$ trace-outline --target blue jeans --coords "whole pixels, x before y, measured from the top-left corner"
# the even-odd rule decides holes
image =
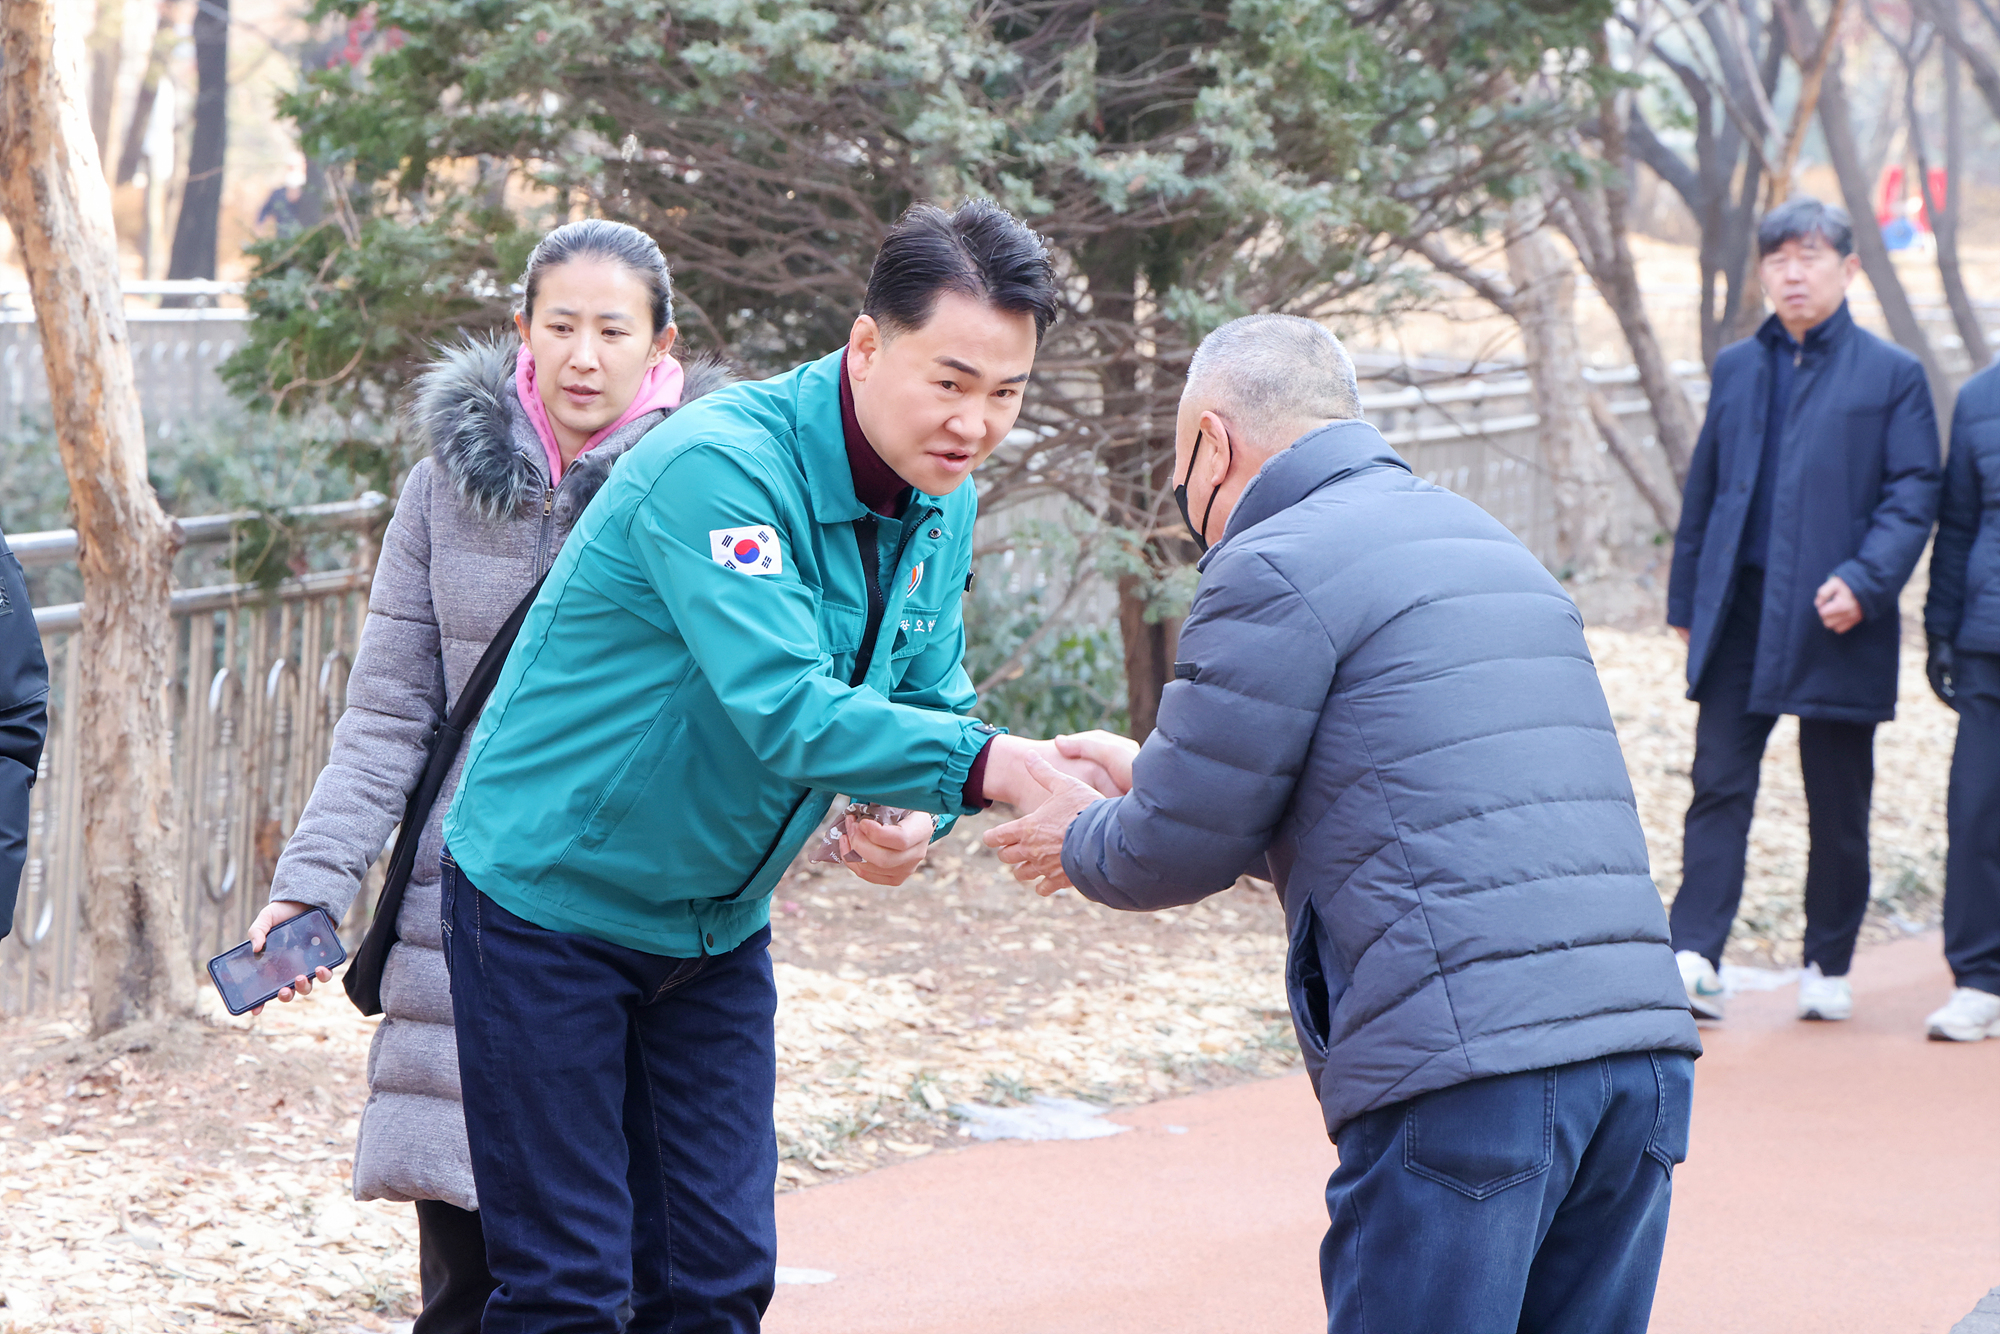
[[[775,1283],[775,995],[766,929],[727,954],[688,959],[652,955],[582,935],[548,930],[518,917],[478,891],[445,853],[441,903],[469,1147],[491,1273],[499,1285],[483,1311],[484,1334],[735,1334],[757,1330]]]
[[[1678,1052],[1639,1052],[1465,1083],[1372,1111],[1341,1128],[1338,1166],[1326,1190],[1331,1225],[1322,1246],[1321,1265],[1332,1334],[1642,1334],[1648,1323],[1668,1219],[1672,1167],[1686,1157],[1693,1058]]]

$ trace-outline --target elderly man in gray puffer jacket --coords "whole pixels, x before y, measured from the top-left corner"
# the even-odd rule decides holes
[[[1176,495],[1205,559],[1156,730],[1143,747],[1100,733],[1058,742],[1126,778],[1127,794],[1107,800],[1042,766],[1049,803],[987,836],[1021,877],[1128,910],[1196,902],[1252,872],[1278,884],[1291,932],[1287,983],[1296,1031],[1341,1161],[1326,1190],[1331,1224],[1320,1256],[1331,1331],[1373,1334],[1493,1334],[1505,1330],[1621,1334],[1646,1328],[1665,1233],[1673,1165],[1685,1157],[1697,1035],[1675,965],[1627,772],[1575,605],[1524,546],[1475,504],[1418,479],[1360,414],[1352,362],[1319,324],[1287,316],[1251,316],[1211,333],[1192,361],[1177,426]]]

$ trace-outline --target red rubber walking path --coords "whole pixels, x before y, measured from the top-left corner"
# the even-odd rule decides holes
[[[1305,1079],[1295,1075],[1114,1113],[1132,1132],[1090,1141],[990,1144],[920,1159],[778,1200],[781,1265],[832,1272],[832,1282],[780,1288],[764,1327],[772,1334],[1267,1334],[1325,1329],[1316,1269],[1324,1180],[1336,1163]],[[1727,1023],[1707,1029],[1698,1074],[1690,1161],[1681,1167],[1652,1331],[1662,1334],[1945,1334],[2000,1277],[2000,1040],[1968,1045],[1925,1042],[1921,1019],[1950,993],[1935,932],[1862,953],[1855,965],[1856,1018],[1844,1024],[1801,1024],[1792,1017],[1793,989],[1733,997]]]

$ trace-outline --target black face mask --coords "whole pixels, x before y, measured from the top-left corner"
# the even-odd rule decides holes
[[[1187,484],[1191,477],[1202,439],[1202,433],[1198,431],[1186,475],[1174,488],[1174,496],[1182,518],[1198,550],[1205,555],[1211,545],[1203,536],[1219,492],[1219,485],[1212,492],[1199,529],[1192,520],[1188,503]],[[1224,440],[1227,447],[1228,440],[1225,432]]]

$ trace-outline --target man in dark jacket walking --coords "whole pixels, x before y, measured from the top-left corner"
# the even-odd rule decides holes
[[[1177,497],[1206,556],[1158,726],[1142,748],[1101,733],[1057,743],[1071,758],[1094,757],[1128,790],[1112,800],[1032,764],[1053,795],[1032,815],[988,833],[1020,877],[1132,911],[1189,903],[1230,887],[1247,867],[1279,885],[1291,934],[1286,980],[1296,1032],[1341,1161],[1326,1191],[1331,1222],[1320,1256],[1332,1332],[1642,1330],[1650,1307],[1666,1225],[1672,1167],[1685,1156],[1696,1033],[1678,984],[1627,771],[1574,605],[1533,556],[1477,505],[1418,479],[1359,414],[1353,367],[1331,333],[1294,316],[1251,316],[1213,332],[1193,359],[1177,425]]]
[[[1844,295],[1858,267],[1846,212],[1802,197],[1773,210],[1759,224],[1760,277],[1777,310],[1752,337],[1724,349],[1716,361],[1706,419],[1690,466],[1671,570],[1667,618],[1688,644],[1689,697],[1700,703],[1681,888],[1671,910],[1672,937],[1690,1004],[1702,1018],[1722,1017],[1718,968],[1742,891],[1761,757],[1778,715],[1796,714],[1811,841],[1805,885],[1806,928],[1798,1007],[1802,1019],[1845,1020],[1853,1008],[1847,974],[1869,896],[1869,821],[1874,727],[1894,716],[1900,635],[1897,597],[1920,555],[1936,512],[1939,478],[1937,429],[1929,388],[1917,358],[1854,325]]]
[[[1945,952],[1956,982],[1952,998],[1926,1021],[1930,1038],[1971,1042],[2000,1035],[2000,519],[1993,512],[2000,509],[2000,364],[1977,373],[1960,388],[1952,419],[1951,442],[1925,611],[1930,682],[1938,697],[1960,714],[1947,803],[1949,837],[1944,910]]]
[[[31,794],[44,742],[46,725],[47,668],[20,564],[0,533],[0,939],[11,930],[19,883],[26,859]]]

